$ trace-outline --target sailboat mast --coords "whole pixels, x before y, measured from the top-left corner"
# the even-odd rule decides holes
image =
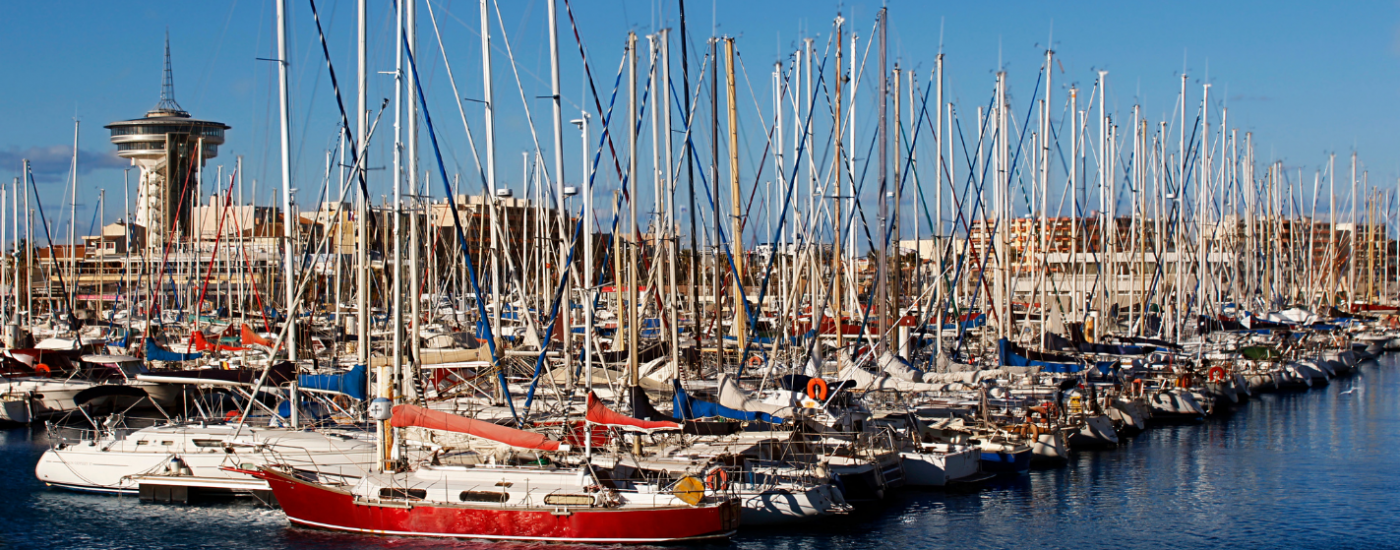
[[[688,279],[688,287],[691,310],[692,334],[698,347],[700,338],[701,312],[699,304],[700,256],[698,242],[697,208],[694,183],[694,159],[689,136],[683,149],[683,154],[686,160],[687,170],[687,182],[689,198],[690,245]],[[684,0],[679,0],[680,37],[683,86],[682,103],[687,123],[687,130],[693,129],[693,118],[691,114],[691,94],[689,83],[688,38]],[[590,209],[588,216],[593,216]]]
[[[888,343],[886,337],[889,330],[888,291],[888,261],[887,257],[889,233],[888,223],[889,215],[886,194],[889,188],[888,173],[888,145],[887,112],[889,89],[889,83],[887,63],[887,8],[882,8],[878,14],[880,90],[878,98],[878,170],[879,192],[878,202],[879,208],[880,238],[877,261],[876,295],[878,322],[878,351],[883,352],[888,351]]]
[[[937,257],[936,270],[931,282],[935,285],[933,322],[935,338],[935,352],[940,360],[943,356],[943,342],[942,337],[944,288],[943,279],[945,253],[943,251],[941,235],[943,228],[942,214],[943,206],[942,194],[943,184],[943,162],[944,114],[943,104],[944,98],[944,54],[940,52],[935,59],[936,97],[935,109],[936,117],[934,132],[934,203],[933,224],[930,232],[933,243],[933,252]],[[948,159],[951,167],[952,158]],[[951,112],[948,119],[951,123]]]
[[[391,309],[389,316],[391,324],[391,384],[398,387],[402,377],[404,320],[403,309],[403,261],[402,192],[403,169],[402,154],[402,111],[404,41],[403,16],[404,2],[395,2],[396,34],[395,38],[394,89],[393,95],[394,109],[394,140],[392,154],[391,182],[392,192],[392,222],[393,240],[392,261],[385,264],[393,267],[389,291]],[[392,390],[388,397],[397,403],[401,390]]]
[[[595,305],[594,301],[596,280],[594,272],[595,268],[592,223],[593,215],[593,189],[589,159],[589,116],[586,110],[582,110],[578,121],[581,133],[582,189],[584,205],[582,217],[578,223],[584,224],[583,235],[583,247],[584,279],[582,301],[585,327],[583,347],[584,373],[584,394],[592,391],[592,373]],[[585,454],[591,457],[592,437],[585,437]]]
[[[1040,316],[1039,344],[1043,349],[1046,345],[1046,335],[1050,316],[1047,301],[1047,289],[1051,282],[1052,272],[1050,268],[1049,227],[1049,190],[1048,185],[1050,165],[1049,161],[1050,151],[1050,109],[1052,97],[1053,50],[1047,49],[1045,53],[1045,97],[1041,104],[1041,112],[1042,118],[1040,136],[1041,147],[1040,162],[1040,197],[1041,201],[1040,218],[1040,233],[1039,246],[1042,257],[1040,269],[1042,270],[1038,297]]]
[[[278,46],[278,63],[279,137],[281,161],[280,165],[283,217],[283,273],[287,322],[295,323],[293,260],[295,246],[293,241],[295,222],[291,208],[291,191],[290,123],[288,77],[288,66],[286,10],[285,0],[279,0],[277,4]],[[295,364],[297,357],[297,330],[289,330],[286,340],[288,360]],[[297,408],[294,402],[291,408],[294,415]]]
[[[833,130],[834,136],[834,191],[832,195],[833,207],[833,225],[831,255],[833,278],[832,303],[834,314],[833,324],[835,333],[835,343],[838,350],[844,347],[843,326],[844,311],[842,297],[842,214],[841,199],[844,168],[843,155],[842,93],[846,78],[841,74],[844,51],[842,33],[845,19],[838,14],[835,23],[835,71],[837,75],[834,84],[835,92]],[[825,312],[813,310],[810,317],[816,336],[820,337],[822,320]]]
[[[357,309],[358,325],[356,349],[359,363],[368,366],[370,361],[369,271],[368,267],[368,244],[369,240],[367,220],[369,215],[369,198],[363,189],[358,195],[357,222],[357,260],[355,267],[357,278]],[[365,143],[368,130],[367,92],[368,78],[366,41],[367,25],[367,0],[357,0],[357,88],[356,137],[357,151],[361,158],[355,159],[357,178],[364,181],[368,151]],[[381,433],[388,428],[380,421],[379,426]],[[385,455],[381,448],[381,456]]]
[[[666,254],[669,279],[669,306],[666,311],[669,317],[672,357],[678,357],[680,347],[679,334],[679,304],[677,272],[677,243],[675,212],[675,167],[673,155],[672,109],[671,96],[667,91],[671,83],[669,45],[669,29],[662,29],[660,33],[661,39],[661,75],[658,86],[661,103],[665,152],[664,159],[664,180],[663,191],[666,201],[665,229],[662,233],[666,238]],[[679,366],[677,360],[673,359],[676,375],[679,376]]]
[[[890,98],[893,105],[893,120],[894,124],[893,137],[894,146],[892,182],[886,196],[894,202],[890,214],[891,237],[885,238],[886,245],[894,238],[894,258],[886,260],[887,269],[892,266],[892,273],[886,277],[894,290],[890,300],[888,315],[892,317],[887,328],[892,327],[895,320],[900,317],[900,296],[903,295],[902,272],[898,240],[901,233],[899,213],[901,209],[901,169],[904,149],[901,106],[902,84],[903,73],[897,60],[892,73],[892,94]],[[892,338],[894,342],[892,352],[899,356],[907,358],[904,352],[905,339],[897,335]],[[889,328],[898,334],[901,330]]]
[[[409,278],[407,292],[410,302],[410,325],[408,329],[412,365],[421,365],[421,339],[419,335],[419,327],[422,321],[420,292],[422,272],[421,266],[419,232],[420,210],[418,159],[418,105],[417,85],[408,86],[408,107],[406,144],[407,152],[406,156],[407,186],[411,208],[411,213],[409,229],[409,260],[408,264]],[[404,1],[405,11],[406,50],[413,59],[417,59],[416,40],[416,0]],[[406,394],[416,399],[420,397],[415,384],[406,384],[403,389]],[[414,367],[409,374],[418,372]]]
[[[637,126],[637,34],[628,32],[628,116],[627,120],[628,136],[628,167],[627,178],[630,189],[628,197],[630,220],[628,235],[632,241],[628,247],[627,279],[619,282],[627,286],[627,302],[626,306],[628,350],[628,375],[631,388],[637,388],[640,384],[638,339],[641,308],[638,302],[638,249],[641,245],[640,232],[637,225],[638,184],[637,169],[638,135]],[[641,437],[633,437],[633,454],[641,455]]]
[[[743,356],[743,348],[746,344],[747,320],[747,307],[743,291],[745,264],[744,259],[742,205],[738,164],[737,95],[734,48],[734,38],[725,38],[724,42],[725,48],[725,81],[728,134],[729,172],[732,224],[732,234],[731,253],[733,264],[733,282],[735,306],[734,333],[737,342],[741,347],[738,355]]]
[[[567,224],[568,210],[565,204],[566,196],[565,189],[561,92],[557,10],[557,0],[548,0],[548,17],[551,72],[551,98],[553,133],[553,154],[559,246],[557,265],[561,277],[568,268],[569,234]],[[571,316],[572,307],[565,307],[562,317],[560,338],[563,343],[564,368],[571,381],[573,371],[569,366],[572,329]],[[572,295],[569,290],[571,279],[567,277],[562,277],[565,287],[563,294],[567,301]]]
[[[491,300],[494,307],[491,328],[492,338],[499,338],[504,304],[501,298],[501,290],[504,283],[500,267],[500,258],[503,245],[500,240],[497,200],[498,191],[496,178],[495,131],[495,113],[494,108],[489,17],[488,12],[488,0],[480,0],[481,45],[483,65],[483,92],[487,179],[488,195],[484,201],[488,206],[490,218],[491,254]],[[508,399],[506,387],[499,388],[502,399]],[[523,319],[524,312],[519,312]]]
[[[1351,307],[1357,300],[1357,240],[1359,236],[1357,216],[1357,151],[1351,151],[1351,234],[1347,241],[1347,311],[1350,311]],[[74,178],[77,178],[77,171],[73,171]]]
[[[629,32],[627,53],[628,59],[628,143],[627,194],[624,198],[628,201],[630,228],[618,242],[627,248],[627,254],[624,276],[618,279],[618,284],[626,286],[626,303],[624,313],[627,323],[628,373],[630,385],[634,387],[639,385],[638,337],[637,326],[639,322],[638,315],[636,267],[640,233],[637,229],[637,205],[638,201],[637,164],[638,137],[636,125],[637,121],[637,35]],[[619,298],[623,296],[619,288]]]
[[[711,157],[710,174],[714,230],[712,243],[714,248],[713,257],[712,301],[716,328],[712,332],[717,352],[717,365],[723,366],[724,359],[723,338],[721,325],[718,321],[721,316],[721,292],[722,284],[721,239],[722,217],[719,210],[721,205],[719,192],[720,186],[718,175],[719,152],[718,53],[718,38],[710,37],[710,59],[711,77],[710,84],[711,116]]]
[[[69,294],[67,302],[71,308],[75,306],[78,283],[76,278],[77,264],[75,228],[76,222],[76,190],[78,183],[78,147],[80,120],[74,119],[74,125],[72,167],[68,245],[69,271],[68,280],[72,284],[67,290]],[[73,319],[75,311],[68,311],[69,319]]]

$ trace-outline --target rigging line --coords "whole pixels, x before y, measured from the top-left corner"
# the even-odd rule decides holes
[[[766,137],[765,147],[760,158],[755,176],[754,176],[750,194],[744,209],[743,218],[740,220],[741,226],[747,225],[747,221],[750,217],[757,191],[760,187],[759,183],[766,167],[768,156],[773,144],[773,136],[775,131],[779,131],[776,120],[777,116],[775,112],[773,119],[773,124],[768,127],[768,131]]]
[[[873,303],[876,298],[872,293],[870,305],[864,308],[860,332],[857,337],[857,346],[864,338],[865,333]],[[899,188],[902,192],[904,182],[909,176],[909,167],[913,157],[910,155],[906,162],[905,168],[901,175],[901,180],[899,183]],[[888,246],[889,242],[889,238],[893,232],[894,220],[892,219],[883,236],[883,246]],[[926,105],[928,96],[932,89],[932,81],[926,87],[923,100]],[[916,133],[910,149],[916,145],[918,137],[918,133]],[[927,109],[922,109],[920,115],[921,120],[927,113]],[[863,211],[858,210],[863,221],[865,220]],[[866,230],[867,240],[870,240],[868,229]],[[861,186],[863,187],[864,174],[862,174],[862,182]],[[886,334],[880,334],[882,339],[886,337]],[[884,196],[880,200],[886,200]],[[857,208],[859,205],[859,201],[857,201]],[[902,123],[901,126],[901,133],[902,135]]]
[[[589,89],[594,102],[596,112],[602,117],[603,111],[600,98],[598,94],[584,45],[582,43],[576,20],[572,11],[570,0],[564,0],[565,7],[580,55]],[[613,139],[609,137],[607,142],[616,173],[619,179],[623,178],[623,172]],[[625,186],[622,191],[622,195],[628,196]]]
[[[956,213],[953,220],[955,233],[957,224],[960,222],[966,234],[971,235],[971,227],[963,208],[964,202],[959,197],[957,187],[953,182],[951,170],[957,159],[949,159],[943,166],[943,174],[949,178],[952,203]],[[986,166],[984,166],[981,180],[976,179],[976,169],[977,163],[968,151],[965,138],[962,134],[961,123],[955,116],[951,116],[952,122],[956,124],[959,140],[962,146],[964,159],[971,169],[966,177],[963,195],[967,196],[971,192],[970,188],[975,181],[985,182]],[[962,253],[955,256],[957,260],[949,269],[954,269],[952,285],[960,280],[963,265],[971,240],[965,238]],[[981,121],[983,125],[979,133],[977,146],[980,150],[986,131],[986,125],[990,123],[990,116]],[[954,306],[954,316],[961,316],[960,309],[956,305],[956,297],[951,287],[948,299]],[[974,212],[981,207],[982,183],[977,188],[977,200],[972,205]],[[952,239],[939,254],[952,255]],[[995,99],[994,94],[989,100],[989,107]],[[942,278],[948,278],[945,273]]]
[[[565,0],[565,5],[575,39],[583,64],[587,81],[595,104],[595,108],[601,117],[603,111],[586,53],[569,0]],[[621,196],[629,201],[633,200],[628,190],[615,146],[610,133],[605,133],[606,140],[616,172],[619,178],[621,187]],[[638,243],[642,240],[641,227],[633,227],[633,236]],[[639,260],[644,267],[649,266],[650,259],[644,252]],[[645,110],[646,94],[650,93],[650,74],[643,98],[643,110]],[[624,56],[624,63],[619,66],[619,80],[627,57]],[[638,118],[637,128],[641,127],[642,118]],[[616,225],[616,217],[620,215],[620,209],[614,220],[614,233]]]
[[[1171,210],[1168,217],[1171,221],[1167,226],[1167,236],[1171,239],[1163,242],[1169,242],[1177,239],[1178,224],[1182,223],[1185,213],[1183,209],[1186,200],[1185,191],[1186,184],[1192,172],[1188,171],[1183,176],[1183,182],[1178,182],[1178,199],[1172,201]],[[1164,266],[1159,263],[1152,282],[1150,296],[1155,296],[1158,283],[1165,277]],[[1194,148],[1196,135],[1195,130],[1195,125],[1193,125],[1193,130],[1189,143],[1188,151]],[[1191,309],[1189,306],[1182,316],[1182,320],[1189,316]],[[1171,179],[1170,174],[1171,170],[1166,170],[1166,180],[1170,185]],[[1194,161],[1192,160],[1189,165],[1194,169]],[[1180,293],[1184,289],[1175,289],[1175,292]],[[1181,246],[1178,246],[1178,253],[1181,253]],[[1196,121],[1199,122],[1199,116]],[[1187,152],[1183,151],[1183,155]],[[1189,242],[1185,246],[1189,246]]]
[[[927,109],[927,103],[933,81],[929,82],[920,105],[920,115],[912,126],[914,137],[910,140],[907,149],[909,153],[910,166],[913,167],[913,153],[917,145],[920,123],[930,120],[926,117]],[[908,172],[913,172],[918,198],[915,215],[918,216],[917,207],[921,207],[926,221],[933,230],[935,239],[937,239],[937,232],[942,228],[937,228],[930,216],[927,203],[927,193],[923,192],[922,182],[917,173],[910,168]],[[931,307],[922,315],[919,325],[921,333],[926,333],[928,321],[937,311],[937,307]],[[904,141],[903,138],[907,137],[904,132],[904,127],[900,124],[899,133],[901,145]],[[940,273],[938,277],[943,278],[945,273]],[[940,316],[939,325],[941,330],[942,321]],[[935,285],[941,284],[937,281],[933,281]],[[939,178],[939,183],[941,187],[941,178]],[[943,152],[939,151],[940,158]]]
[[[437,137],[421,84],[414,56],[408,45],[406,32],[399,36],[405,46],[406,53],[413,76],[413,81],[428,131],[451,213],[454,227],[476,298],[480,326],[484,329],[492,359],[492,366],[496,368],[498,380],[512,415],[518,426],[523,424],[511,398],[504,372],[500,367],[500,359],[490,323],[483,322],[488,318],[482,292],[475,268],[468,252],[468,245],[462,226],[451,184],[446,172]]]
[[[53,255],[54,248],[49,225],[45,216],[39,191],[33,176],[32,165],[26,173],[29,181],[40,217],[41,224],[44,229],[45,237],[49,245],[50,259],[56,263],[58,259]],[[50,271],[56,273],[59,281],[60,291],[64,298],[64,304],[68,312],[68,321],[70,325],[76,326],[76,318],[74,314],[72,304],[61,269],[54,269]],[[70,242],[69,255],[74,252]]]
[[[327,43],[315,4],[315,0],[308,0],[317,30],[320,43],[326,63],[341,121],[342,126],[345,130],[345,135],[352,157],[359,157],[359,148],[362,144],[357,144],[350,130],[349,121],[331,59]],[[362,198],[367,208],[371,200],[363,166],[357,173]],[[369,216],[367,220],[371,233],[378,231],[377,222],[375,216]],[[287,60],[278,60],[279,63],[287,63]]]
[[[800,140],[783,205],[774,235],[769,242],[776,242],[784,224],[792,201],[792,195],[797,186],[797,178],[801,165],[802,158],[806,150],[806,140]],[[769,258],[764,278],[757,297],[760,308],[766,295],[773,270],[778,254],[772,254]],[[749,347],[754,337],[745,331],[746,341],[742,343],[739,366],[737,377],[741,378],[749,353]],[[742,281],[737,280],[737,269],[735,283],[740,292],[744,302],[742,305],[750,318],[756,321],[756,314],[748,308],[747,298],[744,294]],[[809,128],[817,98],[815,92],[809,102],[806,124],[804,126]],[[818,68],[818,82],[824,79],[825,59]],[[761,348],[763,357],[767,355],[767,349]]]
[[[480,38],[479,26],[469,24],[456,14],[450,11],[450,1],[448,6],[443,9],[445,14],[455,21],[474,37]],[[521,68],[522,73],[529,75],[540,84],[545,86],[549,86],[550,82],[542,78],[535,72],[527,68]],[[574,108],[582,109],[584,108],[561,94],[561,100],[567,102]],[[522,15],[521,28],[528,22],[530,13]],[[494,52],[501,53],[501,46],[493,44],[492,47]],[[429,79],[428,78],[430,88],[433,84],[434,73],[430,72]],[[430,71],[434,71],[437,67],[430,67]],[[522,34],[522,32],[516,34]]]
[[[474,160],[483,190],[488,190],[488,185],[486,176],[474,138],[473,134],[467,121],[462,103],[463,99],[458,90],[454,74],[450,66],[437,22],[435,12],[432,7],[432,0],[425,0],[441,55],[443,57],[450,86],[453,92],[454,102],[457,107],[462,124],[466,134],[470,151]],[[425,180],[424,185],[428,185]]]
[[[533,141],[537,155],[543,155],[542,150],[535,127],[530,108],[524,92],[523,87],[510,44],[499,9],[499,1],[493,2],[501,34],[501,38],[504,44],[521,99],[531,137]],[[539,168],[544,176],[546,187],[553,195],[553,182],[546,166]]]
[[[561,269],[561,274],[559,282],[555,289],[550,312],[550,320],[547,325],[545,337],[540,347],[547,347],[558,321],[559,309],[571,270],[569,269],[573,262],[578,246],[578,242],[581,231],[585,224],[580,223],[575,225],[574,233],[569,244],[569,253]],[[524,405],[524,415],[528,416],[546,355],[542,348],[540,353],[537,357],[534,370],[533,378],[527,393]],[[591,170],[588,192],[592,193],[592,188],[596,179],[596,165],[601,155],[602,143],[600,142],[595,159],[594,170]],[[580,204],[580,218],[584,212],[584,206]],[[582,353],[591,353],[591,350],[584,349]],[[597,299],[595,296],[594,307],[596,308]],[[619,296],[622,288],[618,287]]]
[[[964,187],[964,196],[970,193],[973,182],[977,182],[975,198],[972,207],[974,213],[981,209],[984,240],[988,230],[986,206],[982,198],[990,163],[979,166],[982,171],[980,177],[976,177],[975,168],[969,171],[967,182]],[[978,281],[973,285],[974,291],[968,303],[969,308],[975,305],[980,296],[980,292],[988,284],[985,278],[986,267],[990,257],[989,248],[985,246],[977,256]],[[963,244],[963,252],[959,257],[956,281],[961,279],[963,267],[971,246],[971,221],[965,218],[959,205],[958,219],[962,221],[968,237]],[[977,163],[968,151],[965,137],[962,132],[961,122],[955,118],[959,141],[962,146],[965,161],[972,167],[976,167]],[[957,343],[953,351],[954,356],[960,353],[969,327],[959,324]],[[992,117],[987,115],[981,122],[977,144],[979,152],[983,146],[983,141]],[[995,101],[995,93],[988,101],[988,109]],[[991,318],[997,319],[995,308],[991,308]],[[998,134],[993,134],[992,138],[996,138]]]
[[[247,418],[255,404],[266,409],[263,405],[251,397],[258,392],[266,381],[272,368],[279,363],[270,360],[253,386],[249,396],[250,398],[236,424],[237,428],[233,437],[238,436]],[[295,318],[297,308],[310,282],[314,278],[309,271],[299,278],[293,300],[287,306],[287,318]],[[283,343],[296,323],[290,322],[285,323],[270,347],[270,355],[275,355],[276,350],[280,349]],[[385,110],[381,109],[372,124],[367,130],[367,139],[372,136]],[[345,202],[339,202],[335,214],[339,220],[345,206]],[[321,246],[327,245],[332,234],[328,232],[321,237]],[[358,154],[356,162],[352,169],[358,170],[365,157]],[[349,186],[351,179],[347,178],[341,188],[342,193]]]
[[[165,281],[165,277],[169,272],[169,256],[175,242],[173,238],[166,242],[162,255],[161,263],[158,271],[161,275],[154,282],[158,288],[163,288]],[[195,162],[191,161],[182,187],[175,214],[175,218],[178,220],[185,203],[185,199],[190,188],[190,181],[194,173]],[[177,307],[179,306],[179,292],[177,290],[174,295]],[[151,299],[151,309],[158,309],[153,297]]]
[[[217,257],[222,235],[223,225],[230,207],[234,180],[237,175],[237,168],[230,175],[225,197],[224,205],[220,214],[216,230],[216,239],[210,255],[210,260],[206,270],[203,282],[201,286],[199,297],[194,307],[195,316],[199,314],[207,292],[208,282],[212,275]],[[194,344],[192,337],[185,353],[190,353]],[[197,330],[197,317],[195,326]]]

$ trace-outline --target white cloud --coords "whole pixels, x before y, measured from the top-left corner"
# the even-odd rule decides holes
[[[36,181],[43,182],[58,180],[68,176],[71,166],[73,149],[71,145],[53,145],[49,146],[38,146],[22,149],[15,147],[0,150],[0,165],[18,170],[23,160],[29,160]],[[129,161],[118,157],[114,150],[106,151],[100,153],[79,149],[79,175],[86,174],[97,169],[122,169],[129,166]]]

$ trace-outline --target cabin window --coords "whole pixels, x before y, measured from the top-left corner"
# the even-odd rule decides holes
[[[544,497],[544,502],[547,505],[562,506],[591,506],[593,502],[593,496],[585,494],[552,494]]]
[[[508,488],[512,486],[513,484],[512,482],[504,481],[500,481],[495,484],[495,486],[499,487]]]
[[[215,448],[223,446],[223,440],[201,439],[196,439],[191,441],[197,448]]]
[[[150,442],[146,440],[138,440],[135,444],[139,446],[144,445],[148,445]]]
[[[161,441],[161,445],[164,446],[171,446],[173,445],[173,441]]]
[[[485,491],[462,491],[459,496],[459,499],[464,502],[506,503],[510,496],[506,492]]]
[[[420,500],[426,498],[426,489],[382,488],[381,488],[379,492],[380,498],[387,499],[397,499]]]

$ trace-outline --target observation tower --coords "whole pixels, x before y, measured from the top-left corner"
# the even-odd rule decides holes
[[[193,206],[200,198],[198,177],[200,169],[207,160],[217,156],[218,146],[224,143],[224,132],[232,127],[219,122],[194,119],[175,102],[168,33],[165,44],[164,71],[159,103],[142,118],[115,122],[106,126],[121,158],[129,158],[140,170],[134,223],[146,229],[146,242],[148,247],[162,247],[171,240],[190,233],[190,214]]]

